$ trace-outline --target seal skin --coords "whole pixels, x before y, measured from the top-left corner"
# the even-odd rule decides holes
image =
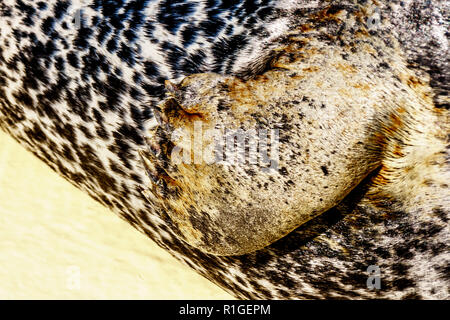
[[[449,298],[449,179],[447,34],[449,15],[446,1],[251,1],[123,1],[115,3],[96,1],[37,1],[10,0],[0,3],[0,127],[64,177],[121,216],[185,264],[239,298],[261,299],[370,298]],[[171,138],[178,129],[194,136],[195,122],[207,129],[215,128],[279,130],[279,157],[276,171],[252,164],[192,163],[173,161],[174,152],[179,147]],[[377,290],[367,286],[370,265],[381,269],[381,289]],[[73,14],[82,6],[81,26],[73,26]]]
[[[389,73],[381,79],[370,80],[371,66],[380,62],[363,51],[351,54],[350,49],[336,49],[318,42],[308,41],[307,33],[294,33],[283,40],[285,48],[278,48],[278,56],[271,63],[274,68],[254,78],[244,81],[236,77],[213,74],[199,74],[187,77],[177,86],[167,83],[172,95],[158,109],[164,122],[149,134],[150,142],[157,136],[156,149],[161,151],[158,157],[148,154],[149,172],[153,172],[154,190],[148,193],[149,201],[155,196],[190,244],[210,253],[224,255],[244,254],[263,248],[284,236],[302,224],[336,205],[379,164],[381,156],[376,139],[370,135],[378,121],[376,112],[383,113],[397,105],[392,97],[396,92],[386,92],[383,96],[373,97],[370,89],[393,82]],[[281,141],[278,150],[277,170],[264,170],[259,163],[244,162],[233,165],[188,161],[175,164],[176,159],[171,159],[174,143],[170,138],[176,129],[190,129],[188,137],[194,136],[195,122],[201,122],[204,131],[217,126],[248,132],[254,128],[279,128]],[[323,135],[324,128],[334,135]],[[324,112],[325,116],[317,117],[317,112]],[[341,59],[347,50],[347,60]],[[307,55],[314,47],[315,54]],[[348,72],[357,69],[365,72]],[[267,189],[260,190],[267,183]],[[388,97],[390,104],[384,102]]]

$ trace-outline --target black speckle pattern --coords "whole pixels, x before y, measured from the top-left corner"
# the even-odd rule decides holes
[[[430,214],[419,211],[393,213],[389,202],[376,207],[365,200],[365,182],[357,188],[337,207],[310,221],[265,249],[242,256],[219,257],[206,254],[187,245],[172,230],[167,213],[150,205],[140,191],[148,179],[137,151],[144,147],[145,123],[153,118],[152,108],[164,95],[164,80],[210,71],[225,74],[252,74],[245,59],[280,27],[290,28],[308,22],[326,27],[325,21],[307,21],[308,16],[329,7],[329,1],[223,0],[153,0],[85,1],[53,0],[47,1],[17,0],[0,2],[0,127],[69,181],[124,218],[181,261],[238,298],[249,299],[385,298],[405,299],[430,298],[448,298],[449,279],[448,256],[448,207],[435,207]],[[448,4],[443,1],[417,1],[416,5],[406,6],[402,1],[389,1],[402,9],[392,19],[400,38],[400,42],[411,67],[420,69],[430,75],[437,107],[448,107],[442,97],[448,90],[447,54],[433,32],[439,27],[448,29]],[[366,285],[368,265],[378,265],[382,271],[382,290],[369,290]],[[344,8],[351,13],[368,1],[334,1],[328,13],[333,14]],[[81,27],[74,26],[74,14],[83,1]],[[193,224],[202,224],[201,211],[192,214]],[[339,36],[338,24],[330,21],[335,39]],[[325,106],[315,106],[312,100],[310,106],[320,112],[326,112]],[[323,175],[330,175],[329,167],[321,165]],[[285,175],[290,169],[283,167],[278,173]],[[379,68],[387,71],[391,66],[382,64]],[[204,237],[215,237],[211,231]],[[287,143],[290,136],[281,136]],[[226,111],[226,103],[219,106]]]

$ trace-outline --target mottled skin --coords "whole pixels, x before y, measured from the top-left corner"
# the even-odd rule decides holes
[[[58,1],[43,2],[11,0],[0,3],[0,126],[67,179],[119,214],[183,262],[239,298],[449,298],[449,202],[448,93],[447,45],[448,5],[445,1],[386,2],[356,1],[305,1],[217,2],[117,1],[84,1],[89,5],[84,12],[91,27],[73,28],[70,2]],[[174,128],[188,129],[195,118],[210,126],[250,127],[254,124],[280,123],[280,162],[278,172],[270,173],[237,166],[206,166],[172,165],[167,139]],[[382,289],[367,289],[367,268],[371,264],[381,268]],[[377,7],[381,10],[381,22],[368,30],[367,22]],[[154,110],[159,110],[160,125],[154,128]]]
[[[302,224],[336,205],[373,170],[380,165],[381,151],[373,134],[375,128],[380,125],[380,114],[392,112],[397,104],[392,97],[389,105],[383,100],[398,94],[396,98],[405,97],[397,92],[386,92],[384,96],[373,96],[374,89],[393,81],[390,71],[374,81],[370,77],[379,61],[361,50],[356,53],[320,43],[308,38],[308,32],[293,33],[285,40],[290,43],[271,63],[274,68],[252,79],[244,81],[236,77],[211,74],[199,74],[184,79],[179,87],[170,84],[171,96],[160,108],[165,124],[153,129],[149,139],[158,137],[156,150],[162,150],[158,156],[147,154],[148,171],[153,174],[154,183],[148,196],[150,201],[156,197],[172,219],[179,227],[190,244],[214,254],[231,255],[248,253],[269,245]],[[201,121],[204,131],[218,126],[247,132],[253,128],[280,129],[280,137],[278,169],[266,171],[261,163],[250,164],[249,161],[232,165],[202,162],[197,164],[181,162],[177,165],[171,155],[175,143],[169,139],[176,128],[191,129],[189,137],[193,136],[194,124]],[[197,227],[195,219],[203,221]],[[326,113],[318,118],[317,112]],[[324,129],[333,134],[323,134]],[[205,148],[210,146],[203,142]]]

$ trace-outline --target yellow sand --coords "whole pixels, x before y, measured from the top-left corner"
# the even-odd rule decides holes
[[[25,150],[7,135],[0,131],[0,299],[233,299],[230,295],[180,263],[167,253],[108,210],[84,194],[55,173],[39,160]]]

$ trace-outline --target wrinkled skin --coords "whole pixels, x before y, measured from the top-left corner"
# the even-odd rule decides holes
[[[48,4],[8,1],[0,5],[0,127],[77,186],[113,210],[188,265],[238,298],[448,298],[449,196],[447,62],[448,5],[444,2],[376,2],[365,1],[269,2],[254,5],[253,10],[240,3],[227,7],[216,3],[200,8],[197,1],[188,1],[176,9],[166,2],[129,1],[107,7],[87,0],[86,14],[95,27],[70,28],[71,12],[60,0]],[[180,151],[171,136],[179,129],[193,136],[196,121],[206,128],[279,129],[279,156],[275,170],[265,170],[260,164],[189,163],[173,161],[174,150]],[[367,288],[367,268],[372,265],[381,268],[382,290]],[[196,10],[205,10],[215,25],[206,25]],[[378,7],[382,18],[372,16]]]

